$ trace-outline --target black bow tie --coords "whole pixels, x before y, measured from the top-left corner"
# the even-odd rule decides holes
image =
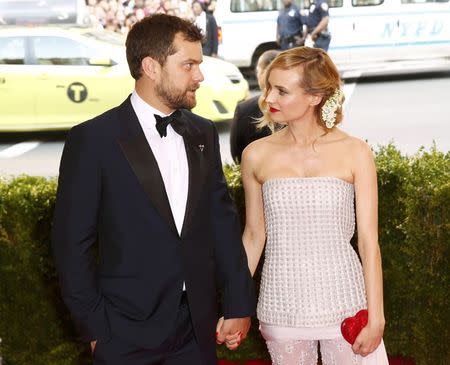
[[[154,114],[156,121],[156,128],[161,138],[167,136],[167,127],[170,123],[173,129],[180,135],[183,135],[186,130],[186,122],[182,117],[181,110],[177,110],[170,115],[165,117]]]

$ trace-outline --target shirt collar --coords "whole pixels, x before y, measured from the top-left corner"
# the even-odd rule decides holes
[[[168,116],[152,106],[143,100],[138,94],[135,89],[130,98],[131,103],[134,110],[137,116],[143,130],[145,130],[152,135],[160,136],[156,128],[156,121],[154,117],[154,113],[163,117]]]

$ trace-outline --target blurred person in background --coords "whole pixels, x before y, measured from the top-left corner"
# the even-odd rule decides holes
[[[271,131],[269,127],[258,128],[258,119],[263,116],[258,103],[260,96],[259,94],[247,100],[240,102],[236,108],[234,117],[231,123],[230,138],[230,149],[233,160],[237,163],[241,163],[241,155],[246,146],[258,139],[270,135]],[[256,68],[256,76],[260,90],[264,90],[264,78],[265,70],[273,60],[280,52],[279,50],[268,50],[261,54],[258,60]]]
[[[128,33],[131,29],[134,24],[138,21],[137,18],[134,13],[129,13],[125,18],[125,25],[124,23],[125,28],[124,33]]]
[[[179,10],[179,16],[185,19],[194,20],[195,18],[191,5],[191,1],[188,2],[187,0],[179,0],[178,4]]]
[[[276,39],[281,50],[284,50],[303,45],[306,35],[306,24],[304,24],[303,16],[300,13],[300,9],[290,0],[283,0],[283,8],[279,10],[277,21],[277,30]]]
[[[161,0],[146,0],[145,3],[146,9],[147,9],[149,14],[153,14],[165,12],[162,4]]]
[[[118,18],[119,17],[113,16],[106,18],[106,23],[103,29],[114,32],[122,33],[122,28],[120,25],[120,23]]]
[[[203,3],[204,8],[206,13],[209,14],[213,15],[216,7],[216,0],[204,0]]]
[[[175,1],[171,0],[165,0],[163,3],[164,11],[166,14],[174,16],[179,16],[178,1],[176,0]]]
[[[194,22],[201,30],[204,36],[204,39],[202,44],[203,54],[208,56],[217,57],[218,49],[218,29],[216,21],[213,15],[208,14],[204,11],[203,4],[198,1],[194,1],[192,4],[192,8],[195,18]]]
[[[309,10],[309,13],[307,19],[308,37],[310,37],[314,47],[323,49],[324,51],[328,51],[329,46],[331,39],[331,35],[328,30],[329,18],[329,6],[326,0],[312,0]]]
[[[161,13],[178,16],[186,19],[195,20],[191,6],[191,2],[186,0],[133,0],[129,1],[113,0],[86,0],[87,7],[90,15],[90,22],[92,26],[102,29],[106,29],[124,34],[128,33],[134,23],[152,14]]]

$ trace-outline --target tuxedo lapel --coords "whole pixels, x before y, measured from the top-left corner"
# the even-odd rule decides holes
[[[187,129],[183,137],[187,156],[189,172],[188,196],[181,236],[184,236],[189,229],[190,225],[195,214],[197,204],[201,195],[205,190],[203,187],[207,171],[207,160],[206,158],[208,145],[205,140],[205,134],[200,131],[193,120],[189,120],[187,113],[183,110],[182,117],[186,119]]]
[[[122,151],[126,158],[143,189],[155,208],[173,232],[178,236],[178,232],[175,223],[171,210],[167,194],[161,174],[155,157],[150,147],[136,115],[133,109],[129,98],[120,106],[121,132],[121,136],[118,141]]]

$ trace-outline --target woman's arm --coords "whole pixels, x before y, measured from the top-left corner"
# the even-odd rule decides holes
[[[366,142],[358,141],[355,151],[354,179],[356,202],[356,214],[358,237],[358,247],[363,267],[369,314],[368,326],[360,333],[353,346],[354,352],[364,356],[374,351],[380,344],[384,329],[385,320],[383,306],[383,286],[381,256],[378,241],[378,197],[376,169],[372,152]]]
[[[257,179],[255,173],[255,167],[258,161],[258,150],[254,144],[250,144],[243,152],[241,166],[241,174],[245,193],[246,221],[243,237],[243,242],[247,256],[249,268],[252,275],[254,275],[264,247],[266,237],[264,215],[263,211],[262,190],[261,184]]]

